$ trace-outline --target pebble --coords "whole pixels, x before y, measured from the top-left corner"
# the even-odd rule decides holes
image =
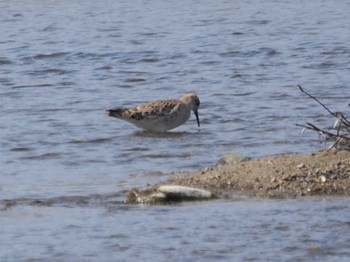
[[[319,179],[321,183],[325,183],[326,181],[326,177],[322,175],[322,176],[319,177]]]
[[[302,163],[298,165],[297,164],[297,168],[300,168],[298,169],[303,168],[306,166],[304,165],[306,164]]]

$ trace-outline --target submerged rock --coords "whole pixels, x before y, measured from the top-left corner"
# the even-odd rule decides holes
[[[214,198],[213,194],[209,191],[201,189],[191,187],[175,185],[162,185],[155,189],[151,189],[143,191],[133,190],[129,191],[128,196],[128,203],[163,203],[172,202],[189,201],[193,201],[206,200]]]
[[[219,165],[229,164],[233,164],[236,163],[250,160],[250,158],[233,152],[232,152],[224,155],[218,162]]]

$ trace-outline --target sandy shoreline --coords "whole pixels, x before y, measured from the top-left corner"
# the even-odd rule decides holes
[[[159,184],[164,185],[181,185],[209,190],[219,197],[224,197],[227,192],[236,191],[252,196],[268,198],[279,197],[292,197],[312,195],[350,195],[350,152],[346,151],[337,152],[329,151],[320,151],[320,152],[309,154],[289,154],[252,160],[235,154],[229,154],[222,159],[219,164],[213,167],[207,168],[194,172],[176,174],[168,180]]]

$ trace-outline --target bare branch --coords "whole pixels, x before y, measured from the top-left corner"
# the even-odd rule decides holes
[[[338,150],[346,150],[350,151],[350,123],[344,115],[340,112],[333,112],[315,97],[304,90],[301,85],[297,85],[301,92],[305,94],[314,100],[323,107],[326,111],[337,119],[333,125],[333,130],[335,130],[335,133],[321,129],[314,125],[310,123],[306,123],[305,125],[301,125],[297,124],[297,126],[304,127],[302,128],[318,132],[322,136],[326,137],[326,141],[330,139],[331,140],[335,141],[332,146],[328,148],[328,150],[334,148]]]
[[[336,114],[337,113],[334,113],[331,111],[322,103],[316,98],[312,95],[305,91],[301,86],[302,85],[296,85],[299,87],[300,91],[316,101],[318,103],[333,116],[337,118],[338,118]]]

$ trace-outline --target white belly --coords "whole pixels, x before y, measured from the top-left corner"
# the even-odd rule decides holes
[[[165,131],[173,129],[183,124],[188,120],[190,116],[191,110],[187,108],[182,108],[182,110],[177,110],[176,112],[152,119],[139,120],[135,122],[133,122],[133,124],[140,128],[147,130],[149,130],[155,132],[165,132]]]

